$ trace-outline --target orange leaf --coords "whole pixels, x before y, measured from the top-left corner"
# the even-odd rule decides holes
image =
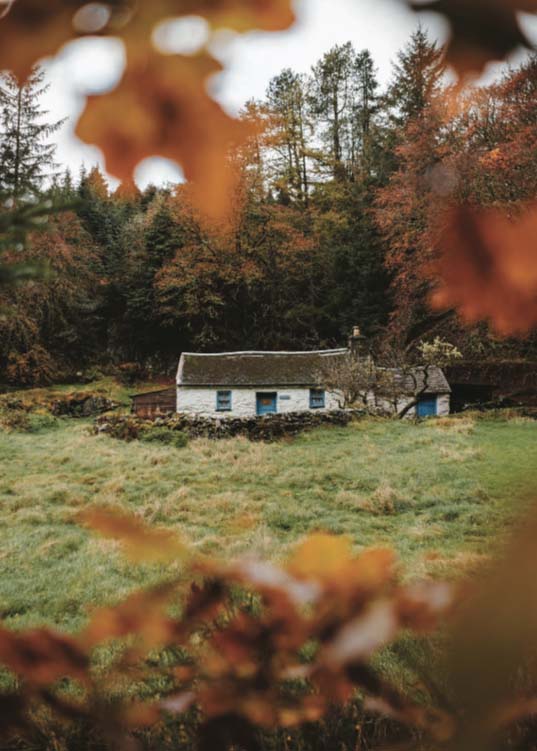
[[[298,546],[289,562],[288,567],[291,573],[300,578],[320,579],[331,578],[341,573],[347,566],[352,556],[352,546],[351,541],[348,537],[317,533],[310,536]]]
[[[295,15],[292,9],[292,0],[187,0],[181,3],[181,11],[184,15],[191,13],[205,17],[214,27],[225,27],[241,32],[257,28],[267,31],[279,31],[287,29],[295,20]]]
[[[107,171],[123,180],[129,180],[138,163],[148,156],[157,155],[177,162],[182,165],[186,178],[193,182],[195,197],[200,208],[213,217],[224,214],[234,178],[226,160],[230,145],[244,139],[248,131],[246,125],[231,118],[207,95],[206,82],[211,75],[221,70],[220,64],[206,54],[189,57],[183,56],[163,56],[151,51],[147,56],[138,56],[128,68],[122,81],[115,90],[103,96],[91,96],[77,127],[77,135],[84,141],[97,145],[105,154]]]
[[[154,725],[159,721],[161,713],[159,705],[140,702],[135,702],[124,708],[121,713],[121,720],[125,728],[133,729],[148,727]]]
[[[399,616],[393,602],[387,600],[374,603],[362,614],[357,618],[344,625],[334,639],[325,649],[323,655],[324,659],[330,667],[338,666],[370,658],[373,653],[393,640],[399,630]]]
[[[57,50],[76,35],[72,22],[73,15],[77,5],[63,0],[15,0],[4,14],[0,13],[0,69],[11,69],[21,82],[27,79],[36,61],[43,57],[55,54]]]
[[[433,274],[439,277],[439,284],[431,299],[436,308],[456,308],[463,318],[470,323],[487,318],[501,335],[525,334],[537,325],[537,248],[535,241],[537,234],[537,207],[533,207],[514,222],[497,210],[474,210],[467,208],[459,208],[448,214],[447,229],[442,233],[440,259],[433,268]]]
[[[452,36],[447,49],[447,60],[461,74],[481,72],[487,63],[494,60],[501,60],[521,45],[528,47],[532,46],[521,28],[518,13],[523,11],[530,12],[537,11],[537,0],[433,0],[424,3],[414,0],[410,4],[416,11],[432,11],[440,13],[446,17],[451,24]]]
[[[87,627],[80,636],[81,643],[91,648],[110,639],[123,637],[131,634],[135,634],[142,637],[145,644],[153,647],[164,644],[170,640],[175,631],[175,624],[165,614],[165,609],[168,605],[175,589],[172,585],[165,585],[154,589],[135,593],[118,605],[110,607],[101,608],[95,611]]]
[[[174,533],[168,530],[149,527],[136,517],[114,509],[95,507],[82,512],[76,517],[81,523],[91,528],[105,538],[116,540],[122,544],[126,554],[132,561],[168,562],[179,559],[185,559],[188,554],[186,547],[177,537]]]
[[[336,537],[328,534],[318,533],[310,536],[298,547],[288,564],[289,572],[300,579],[311,579],[340,588],[352,587],[375,591],[384,585],[393,575],[394,556],[392,551],[380,549],[368,550],[358,556],[353,556],[351,540],[343,536]]]
[[[19,633],[13,633],[0,627],[0,662],[31,684],[44,686],[52,683],[61,678],[68,676],[78,679],[83,682],[87,681],[88,660],[86,655],[74,639],[53,632],[46,629],[40,629]]]

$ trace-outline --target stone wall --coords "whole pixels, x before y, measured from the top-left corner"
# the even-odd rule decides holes
[[[150,421],[133,415],[105,415],[97,418],[95,425],[95,433],[127,440],[136,440],[142,433],[155,427],[166,427],[170,429],[184,432],[191,438],[225,439],[240,436],[245,436],[252,440],[271,441],[288,436],[296,435],[311,429],[327,425],[345,427],[353,420],[361,418],[364,413],[358,410],[313,411],[289,413],[246,418],[232,417],[216,419],[184,414],[159,417]]]

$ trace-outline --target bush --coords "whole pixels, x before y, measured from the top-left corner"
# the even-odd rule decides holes
[[[0,412],[0,427],[7,432],[15,431],[20,432],[27,432],[29,427],[29,417],[26,411],[22,409],[6,409],[1,411]]]
[[[58,364],[48,352],[40,346],[36,346],[32,351],[25,353],[10,353],[7,358],[7,366],[5,370],[6,381],[19,387],[24,386],[49,385],[57,379],[59,370]]]
[[[5,430],[10,431],[30,433],[36,433],[47,430],[58,428],[59,422],[54,416],[49,413],[35,413],[29,412],[23,409],[7,409],[0,412],[0,426]]]
[[[160,443],[177,448],[185,448],[188,444],[188,437],[185,432],[171,430],[164,427],[154,427],[140,434],[140,440],[146,442],[151,442]]]
[[[28,426],[25,432],[34,433],[55,429],[59,426],[59,420],[49,413],[32,413],[28,415]]]
[[[117,378],[123,385],[130,386],[134,385],[137,382],[144,380],[147,376],[146,369],[141,364],[129,362],[131,363],[124,363],[119,366],[117,370]]]

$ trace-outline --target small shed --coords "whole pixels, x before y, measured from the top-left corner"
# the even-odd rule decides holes
[[[132,412],[140,417],[153,418],[159,415],[175,413],[177,408],[177,394],[175,386],[171,386],[164,389],[132,395]]]

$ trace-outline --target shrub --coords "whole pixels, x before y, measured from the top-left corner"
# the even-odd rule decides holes
[[[48,352],[40,346],[36,346],[32,351],[25,353],[19,353],[13,352],[8,355],[5,374],[7,382],[19,386],[26,386],[47,385],[53,383],[58,376],[59,369],[58,364]]]
[[[55,429],[59,426],[59,420],[48,412],[44,412],[42,413],[32,413],[28,415],[28,426],[25,432],[34,433]]]
[[[124,363],[119,366],[117,370],[117,376],[121,383],[128,386],[132,386],[137,382],[143,380],[147,376],[146,370],[143,366],[137,363],[128,362],[130,363]]]
[[[58,427],[59,422],[54,416],[47,412],[37,412],[33,413],[23,409],[6,409],[0,412],[0,426],[5,430],[10,431],[30,433],[36,433]]]
[[[164,427],[154,427],[140,434],[140,440],[147,442],[151,442],[160,443],[177,448],[185,448],[188,444],[188,437],[185,432],[171,430]]]
[[[22,409],[5,409],[0,412],[0,427],[4,430],[9,431],[27,432],[29,425],[29,417],[26,411]]]

